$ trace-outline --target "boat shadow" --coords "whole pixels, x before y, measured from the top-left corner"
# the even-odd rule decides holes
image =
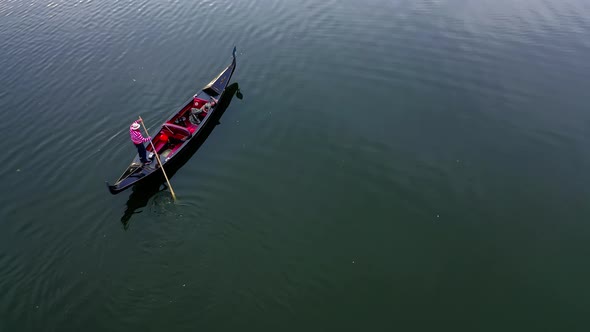
[[[173,163],[167,164],[165,170],[170,180],[178,170],[188,161],[207,139],[217,125],[233,99],[234,95],[239,99],[244,98],[237,83],[233,83],[226,87],[224,93],[220,99],[215,113],[211,115],[210,120],[200,136],[186,146],[182,154],[177,156]],[[138,214],[142,212],[140,209],[146,207],[150,199],[157,194],[168,189],[165,180],[163,176],[158,176],[137,184],[131,188],[132,192],[129,197],[126,203],[126,209],[120,220],[125,230],[129,229],[129,224],[134,214]]]

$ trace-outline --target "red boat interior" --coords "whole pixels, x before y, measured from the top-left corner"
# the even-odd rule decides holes
[[[201,122],[208,114],[211,101],[196,97],[183,108],[180,112],[164,123],[161,130],[153,137],[152,141],[163,163],[166,158],[171,156],[182,146],[185,141],[189,139],[201,124]],[[154,151],[150,143],[146,148],[148,154]]]

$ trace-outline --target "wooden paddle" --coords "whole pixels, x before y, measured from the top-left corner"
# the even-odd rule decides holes
[[[152,147],[154,153],[156,157],[158,163],[160,167],[161,168],[170,190],[173,200],[176,201],[176,196],[170,182],[164,169],[158,154],[154,145],[151,139],[150,138],[150,143]],[[141,116],[139,116],[139,120],[140,119],[145,132],[149,138],[149,134]]]

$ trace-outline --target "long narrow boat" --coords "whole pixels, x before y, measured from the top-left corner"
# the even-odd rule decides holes
[[[142,164],[137,154],[131,163],[120,177],[111,185],[107,182],[108,189],[114,195],[140,182],[162,173],[159,164],[155,161],[154,146],[165,169],[167,164],[171,164],[192,141],[196,141],[204,131],[217,109],[218,103],[230,81],[236,66],[236,48],[234,47],[232,55],[232,62],[220,74],[197,93],[177,112],[164,122],[160,128],[152,137],[153,147],[150,143],[146,148],[148,156],[152,162],[146,166]]]

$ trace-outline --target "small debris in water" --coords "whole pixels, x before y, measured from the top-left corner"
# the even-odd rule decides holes
[[[186,284],[181,285],[184,287],[186,287]]]
[[[16,170],[16,172],[20,172],[22,170],[20,168]]]

